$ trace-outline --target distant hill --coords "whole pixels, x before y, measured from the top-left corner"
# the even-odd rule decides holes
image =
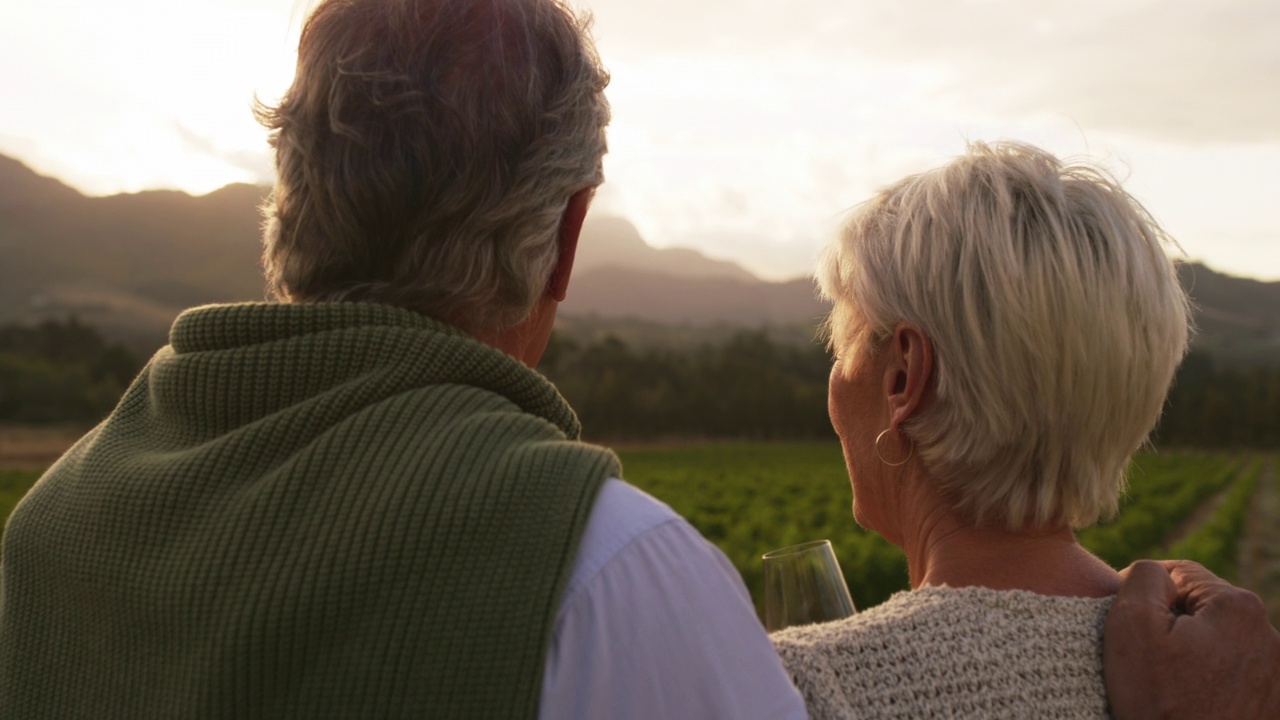
[[[7,260],[0,268],[0,321],[21,321],[72,314],[103,329],[108,336],[148,349],[160,345],[174,316],[188,306],[210,303],[262,299],[258,206],[270,188],[236,184],[197,198],[175,191],[154,191],[101,198],[88,198],[54,179],[39,176],[16,160],[0,156],[0,252]],[[810,323],[823,312],[808,282],[764,283],[739,265],[683,248],[658,249],[647,244],[630,222],[621,217],[592,215],[585,224],[569,299],[561,313],[582,316],[595,328],[603,317],[654,323],[735,326],[789,325]]]
[[[236,184],[197,198],[175,191],[157,191],[89,198],[54,179],[40,176],[18,161],[0,155],[0,323],[73,315],[100,328],[107,336],[146,353],[164,342],[170,322],[184,308],[205,303],[262,299],[258,207],[269,188]],[[687,248],[652,248],[626,218],[592,215],[586,223],[568,299],[561,310],[563,330],[601,334],[614,324],[628,335],[654,340],[670,325],[672,337],[695,339],[736,327],[786,329],[781,335],[806,339],[825,310],[807,278],[779,283],[762,281],[735,263],[710,258]],[[1184,277],[1197,303],[1200,333],[1196,342],[1222,359],[1249,362],[1280,362],[1280,282],[1265,283],[1222,275],[1198,264],[1184,268]]]
[[[235,184],[200,198],[169,190],[95,198],[86,197],[53,179],[40,177],[15,160],[0,156],[0,291],[0,321],[27,320],[46,315],[65,316],[71,314],[102,329],[109,336],[138,347],[154,347],[163,342],[171,319],[183,308],[203,303],[261,298],[264,293],[258,257],[256,204],[265,196],[266,188]]]
[[[575,257],[575,273],[579,275],[606,268],[624,268],[652,275],[686,278],[722,278],[747,283],[759,282],[758,278],[740,266],[732,262],[708,258],[695,250],[684,248],[657,249],[647,244],[633,224],[623,217],[589,215],[584,224],[583,237]]]
[[[728,324],[748,327],[817,323],[825,312],[826,306],[817,299],[811,279],[800,279],[782,283],[771,283],[752,278],[748,280],[731,277],[704,276],[693,278],[623,267],[610,266],[588,270],[575,277],[561,310],[566,316],[589,315],[634,319],[657,323],[680,325]]]
[[[1280,282],[1264,282],[1219,273],[1201,264],[1190,264],[1180,267],[1180,276],[1193,301],[1197,328],[1193,344],[1222,361],[1251,365],[1261,364],[1271,365],[1280,363]]]

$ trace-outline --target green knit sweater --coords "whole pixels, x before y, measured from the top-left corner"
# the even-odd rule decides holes
[[[621,469],[612,452],[575,441],[580,429],[572,410],[544,377],[455,330],[408,311],[370,304],[246,305],[200,307],[178,317],[169,346],[158,352],[109,418],[52,467],[13,513],[4,537],[0,615],[0,718],[393,717],[523,717],[536,716],[548,639],[580,537],[600,484]]]

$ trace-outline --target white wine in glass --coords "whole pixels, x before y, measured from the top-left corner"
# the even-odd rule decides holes
[[[842,572],[829,540],[818,540],[771,551],[763,555],[765,624],[768,631],[773,632],[790,626],[833,621],[854,615],[855,608]]]

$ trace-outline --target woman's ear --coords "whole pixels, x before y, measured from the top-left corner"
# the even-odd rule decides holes
[[[904,322],[898,324],[889,342],[884,379],[884,389],[890,414],[890,428],[896,432],[905,421],[931,404],[933,399],[932,370],[934,357],[931,341],[920,327]]]

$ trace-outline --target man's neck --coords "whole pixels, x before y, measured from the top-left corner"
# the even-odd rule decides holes
[[[554,299],[544,296],[525,320],[513,326],[498,331],[474,333],[474,337],[481,342],[505,353],[520,361],[530,368],[535,368],[540,360],[547,346],[555,320],[558,304]]]

